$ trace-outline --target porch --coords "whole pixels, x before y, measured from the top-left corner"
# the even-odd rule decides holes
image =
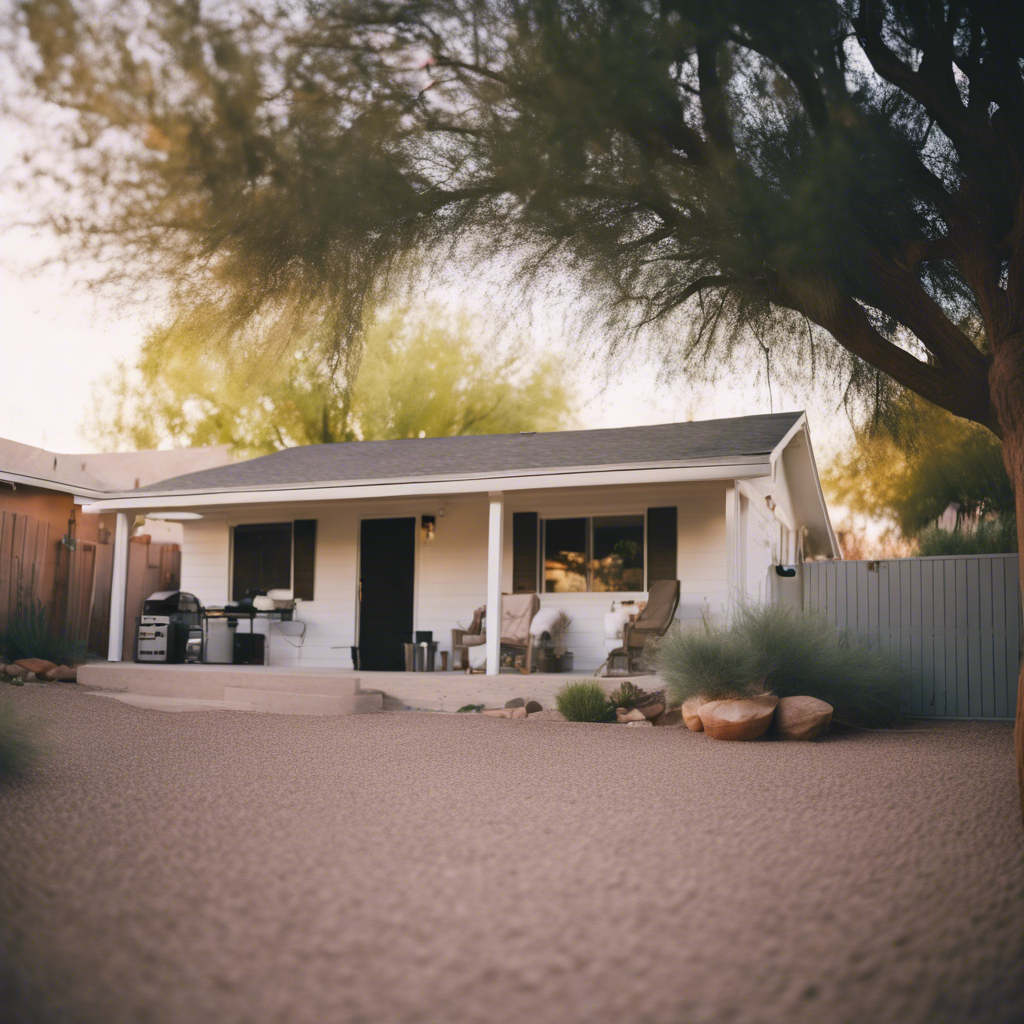
[[[79,668],[78,683],[103,690],[152,697],[225,702],[226,706],[298,714],[347,714],[406,708],[451,712],[471,703],[497,708],[516,696],[536,699],[547,708],[553,707],[555,694],[574,674],[537,672],[527,676],[512,670],[493,675],[452,672],[366,672],[345,668],[329,668],[266,666],[140,664],[95,661]],[[650,690],[662,684],[653,676],[635,676],[634,681]],[[621,684],[623,678],[598,679],[609,692]]]

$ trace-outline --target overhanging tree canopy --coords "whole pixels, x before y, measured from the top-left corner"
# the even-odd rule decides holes
[[[998,432],[1024,530],[1024,30],[1022,5],[985,0],[440,0],[241,4],[171,0],[31,0],[23,5],[14,54],[37,96],[71,113],[67,176],[74,206],[55,220],[117,275],[159,273],[222,307],[224,330],[286,322],[297,310],[333,331],[341,351],[358,332],[360,303],[407,255],[465,242],[479,255],[506,258],[527,276],[552,266],[583,281],[594,304],[633,325],[681,311],[698,326],[688,341],[697,354],[751,326],[767,346],[794,346],[809,324],[828,334],[853,358],[854,379],[870,366],[943,408]],[[1020,780],[1024,790],[1024,717],[1017,731]]]

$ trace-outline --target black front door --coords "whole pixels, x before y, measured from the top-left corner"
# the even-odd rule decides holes
[[[386,519],[367,519],[362,521],[360,541],[360,594],[359,633],[360,667],[365,670],[392,671],[404,669],[404,643],[412,640],[414,591],[415,517]]]

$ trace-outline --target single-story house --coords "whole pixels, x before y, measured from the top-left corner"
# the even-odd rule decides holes
[[[233,459],[227,444],[186,449],[66,455],[0,437],[0,631],[21,594],[32,594],[43,603],[55,623],[65,634],[82,641],[94,652],[107,654],[111,584],[114,516],[82,514],[82,506],[113,493],[124,493],[174,475],[221,466]],[[177,584],[181,527],[175,524],[153,520],[136,531],[129,574],[135,586],[128,586],[129,618],[141,611],[142,590]]]
[[[819,482],[805,414],[797,412],[626,428],[340,443],[298,447],[86,500],[85,511],[116,519],[115,592],[133,516],[179,517],[183,525],[181,587],[212,607],[277,588],[291,590],[300,603],[297,615],[307,626],[300,644],[292,633],[276,639],[277,623],[267,622],[271,665],[352,668],[353,648],[359,648],[362,671],[402,669],[402,642],[427,629],[446,651],[453,628],[467,624],[477,606],[497,607],[503,593],[538,593],[542,609],[558,607],[573,618],[566,638],[578,672],[596,668],[606,657],[604,617],[614,601],[643,601],[652,580],[677,579],[681,582],[680,620],[727,614],[739,599],[772,600],[786,584],[775,568],[809,559],[841,557]],[[487,631],[487,674],[499,671],[498,630]],[[112,623],[110,660],[121,657],[120,629],[134,624]]]

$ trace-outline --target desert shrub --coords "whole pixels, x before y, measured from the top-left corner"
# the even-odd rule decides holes
[[[763,692],[763,675],[759,678],[750,658],[747,639],[728,626],[714,624],[705,613],[699,626],[687,629],[674,627],[654,645],[654,666],[663,680],[671,703],[680,704],[694,697],[702,697],[708,700],[728,699]]]
[[[1015,516],[1009,515],[987,520],[982,520],[973,531],[966,531],[959,528],[952,531],[945,531],[934,525],[928,527],[917,534],[919,555],[927,556],[1016,553],[1018,549],[1017,524]]]
[[[647,707],[653,704],[664,703],[665,699],[664,691],[649,692],[635,685],[629,681],[624,681],[619,688],[606,697],[613,709],[621,708],[625,710]]]
[[[31,657],[51,661],[59,665],[84,661],[86,653],[85,643],[72,641],[62,635],[54,636],[51,630],[48,612],[36,596],[22,594],[19,598],[14,609],[9,615],[6,628],[0,635],[0,652],[8,663]]]
[[[579,722],[608,722],[614,717],[614,710],[603,689],[598,683],[582,680],[567,683],[561,687],[555,696],[557,710],[569,720]]]
[[[0,692],[0,783],[13,779],[22,774],[34,761],[38,751],[33,732],[28,722],[17,712],[13,701],[8,693]]]
[[[809,615],[775,604],[741,607],[730,625],[715,625],[706,618],[698,628],[672,631],[657,644],[656,663],[673,701],[683,702],[698,695],[709,700],[733,698],[769,691],[781,697],[803,695],[816,697],[833,705],[835,721],[866,727],[892,726],[899,722],[901,703],[901,672],[899,664],[884,651],[871,650],[859,639],[817,615]]]
[[[750,663],[748,675],[766,679],[766,688],[780,696],[812,695],[833,705],[835,720],[854,725],[876,727],[896,725],[899,721],[901,705],[901,670],[897,661],[884,651],[870,650],[864,642],[847,631],[839,630],[823,616],[807,614],[776,604],[749,606],[738,609],[732,629],[743,640]]]

